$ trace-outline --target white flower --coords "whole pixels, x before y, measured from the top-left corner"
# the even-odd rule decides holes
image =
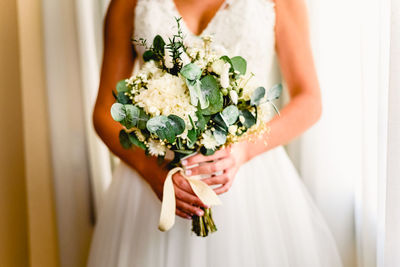
[[[238,127],[237,125],[231,125],[230,127],[229,125],[228,131],[230,134],[235,135],[236,135],[236,134]]]
[[[245,121],[245,117],[241,115],[239,117],[239,121],[243,124]]]
[[[162,115],[167,116],[171,114],[177,115],[185,121],[186,125],[190,125],[189,114],[193,119],[197,108],[190,104],[190,96],[185,81],[181,77],[172,75],[168,73],[164,73],[161,77],[154,77],[148,81],[147,89],[144,88],[140,89],[134,97],[134,101],[137,106],[141,107],[149,114],[153,117],[155,116]]]
[[[182,46],[179,50],[181,54],[180,53],[180,58],[182,62],[182,64],[183,66],[188,64],[191,63],[191,60],[188,55],[184,52]]]
[[[223,66],[224,68],[225,61],[221,59],[217,59],[219,60],[215,60],[212,64],[211,67],[213,72],[219,75],[221,75],[223,71]]]
[[[155,156],[161,156],[165,155],[166,151],[166,147],[160,141],[156,140],[150,139],[148,143],[147,142],[147,146],[149,150],[150,155]]]
[[[144,63],[140,70],[139,74],[137,76],[142,75],[146,77],[150,74],[153,76],[159,76],[162,74],[162,70],[158,67],[154,61],[155,60],[151,60],[149,61]]]
[[[203,144],[205,148],[213,150],[218,146],[218,144],[215,138],[210,130],[206,130],[202,135],[201,144]]]
[[[223,69],[221,75],[220,81],[222,89],[223,88],[227,88],[229,85],[229,73],[230,67],[231,67],[229,63],[225,63],[223,67]]]
[[[170,69],[174,67],[173,60],[173,59],[168,48],[167,47],[166,45],[164,48],[164,61],[165,67],[169,68]]]
[[[235,106],[238,102],[238,95],[236,91],[235,90],[231,90],[229,93],[231,99],[234,105],[235,103]]]
[[[259,83],[253,77],[252,79],[253,75],[252,73],[248,73],[245,75],[241,75],[238,80],[238,86],[241,88],[243,88],[243,92],[241,98],[247,101],[250,100],[252,95],[254,91],[259,85]]]

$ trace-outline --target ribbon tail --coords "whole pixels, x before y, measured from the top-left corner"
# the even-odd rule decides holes
[[[182,169],[180,168],[175,168],[171,170],[170,170],[168,174],[164,183],[163,192],[163,196],[160,216],[159,223],[158,227],[160,231],[168,231],[173,226],[175,222],[175,218],[176,204],[174,188],[172,178],[173,174],[174,174]]]
[[[220,200],[214,190],[201,180],[189,178],[186,178],[191,186],[191,187],[194,192],[205,205],[210,206],[216,205],[220,205],[222,204]]]

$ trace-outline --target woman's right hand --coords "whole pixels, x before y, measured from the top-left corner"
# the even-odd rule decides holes
[[[191,219],[193,215],[203,216],[203,211],[200,207],[208,208],[195,194],[187,180],[178,172],[173,175],[172,179],[174,187],[176,202],[176,215],[177,215],[185,219]],[[166,178],[167,174],[163,172],[159,175],[159,179],[150,179],[153,181],[149,181],[153,190],[161,201],[162,199],[164,182]]]

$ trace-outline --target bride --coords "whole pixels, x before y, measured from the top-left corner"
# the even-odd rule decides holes
[[[113,180],[103,204],[95,231],[88,262],[89,267],[166,267],[244,266],[277,267],[340,267],[341,263],[333,238],[326,224],[309,195],[282,146],[304,131],[317,121],[321,113],[320,91],[310,47],[305,3],[301,0],[230,0],[112,0],[105,21],[105,44],[100,86],[93,116],[95,129],[109,149],[123,161],[115,171]],[[208,35],[213,36],[214,42],[225,48],[231,56],[240,55],[247,59],[249,70],[255,73],[260,83],[267,87],[272,84],[273,59],[276,54],[292,100],[281,111],[281,116],[275,116],[269,122],[270,133],[259,141],[244,141],[217,152],[213,156],[194,155],[181,163],[186,166],[196,166],[187,170],[187,175],[222,173],[203,180],[212,186],[223,202],[222,206],[213,207],[213,216],[219,230],[204,239],[190,234],[191,216],[196,214],[201,216],[203,204],[196,196],[184,178],[178,173],[173,176],[176,198],[176,213],[179,217],[173,229],[168,232],[161,232],[157,230],[163,185],[168,170],[158,165],[156,158],[145,155],[142,149],[124,150],[118,142],[119,124],[112,119],[109,112],[114,101],[112,90],[118,81],[131,75],[135,63],[142,64],[143,47],[132,45],[131,38],[142,37],[150,41],[157,33],[168,39],[175,30],[175,17],[180,17],[187,42]]]

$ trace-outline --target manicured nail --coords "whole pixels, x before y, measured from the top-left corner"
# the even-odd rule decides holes
[[[185,166],[187,165],[187,160],[182,160],[181,163],[184,167]]]
[[[190,170],[186,170],[185,173],[186,175],[190,176],[192,173],[192,171]]]
[[[199,216],[203,216],[203,211],[198,211],[195,213]]]

